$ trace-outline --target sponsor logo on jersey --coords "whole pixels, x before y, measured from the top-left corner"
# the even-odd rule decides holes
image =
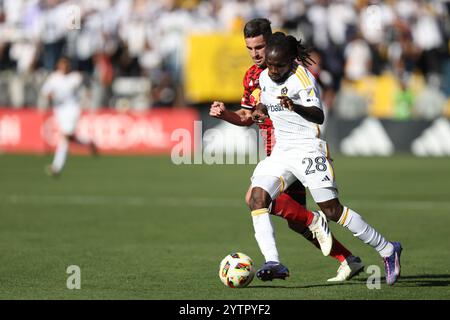
[[[283,87],[281,90],[281,95],[287,95],[288,91],[288,88],[287,87]]]
[[[285,109],[285,108],[278,104],[279,105],[267,105],[267,107],[268,111],[273,112],[277,112],[286,110]]]

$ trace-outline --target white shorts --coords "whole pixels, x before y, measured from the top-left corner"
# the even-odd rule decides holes
[[[320,139],[316,139],[310,145],[303,148],[294,148],[287,150],[283,150],[275,145],[275,147],[271,155],[260,162],[255,169],[253,174],[252,179],[257,176],[274,176],[284,180],[284,190],[297,179],[306,187],[308,188],[314,200],[319,203],[339,197],[336,184],[333,167],[329,158],[326,142]]]
[[[76,106],[70,106],[62,106],[54,108],[54,113],[57,124],[59,129],[62,134],[67,135],[71,135],[75,133],[76,126],[80,116],[81,112],[80,108]]]

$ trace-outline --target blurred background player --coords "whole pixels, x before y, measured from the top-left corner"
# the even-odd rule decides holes
[[[78,92],[83,80],[82,76],[79,72],[71,71],[70,62],[67,58],[61,57],[58,61],[54,72],[49,75],[41,90],[41,94],[44,98],[47,105],[51,105],[53,108],[54,116],[60,133],[54,157],[52,164],[46,167],[46,173],[52,176],[58,176],[63,168],[68,154],[70,142],[89,147],[92,154],[97,154],[97,149],[94,143],[90,141],[84,141],[75,135],[76,126],[81,113],[81,109]]]
[[[271,23],[266,19],[258,18],[247,22],[244,28],[244,36],[247,49],[254,63],[247,71],[243,79],[244,93],[241,102],[241,108],[236,111],[227,110],[223,102],[216,101],[211,105],[210,112],[211,116],[239,126],[251,126],[254,122],[251,117],[251,114],[255,104],[255,94],[259,89],[259,75],[266,68],[265,59],[265,53],[266,39],[272,34]],[[271,213],[282,217],[287,220],[289,227],[294,231],[300,234],[317,247],[320,248],[318,241],[314,237],[310,229],[314,218],[314,214],[310,211],[306,209],[306,195],[304,186],[298,181],[291,186],[272,203],[272,208]],[[341,281],[348,280],[362,271],[364,267],[359,257],[356,257],[338,241],[333,236],[333,240],[330,255],[341,263],[338,269],[337,275],[327,281]],[[275,141],[273,139],[273,127],[270,119],[268,117],[263,123],[259,123],[260,131],[265,141],[266,155],[270,155]],[[246,202],[249,206],[251,188],[249,188],[246,195]]]
[[[303,65],[307,65],[310,57],[304,46],[292,36],[287,36],[281,32],[276,32],[267,39],[265,60],[268,68],[260,74],[261,100],[252,115],[254,120],[270,116],[273,122],[277,143],[271,155],[258,164],[252,176],[251,210],[259,215],[266,214],[260,221],[259,240],[265,245],[260,247],[264,255],[268,255],[280,264],[267,210],[272,200],[279,195],[280,181],[276,177],[283,176],[287,180],[294,176],[307,186],[314,200],[329,219],[345,227],[356,237],[376,250],[383,259],[387,285],[393,285],[401,274],[400,257],[402,249],[401,243],[388,241],[356,212],[340,203],[338,196],[338,191],[326,141],[320,139],[318,125],[324,123],[324,115],[318,86],[313,76]],[[272,266],[267,263],[264,267],[268,268]]]

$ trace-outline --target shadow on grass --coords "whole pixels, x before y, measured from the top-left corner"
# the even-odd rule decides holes
[[[402,276],[398,279],[397,286],[402,287],[443,287],[450,286],[450,274],[429,274],[427,275],[412,275]],[[359,278],[344,282],[319,284],[300,286],[289,286],[273,284],[255,285],[249,286],[248,289],[270,288],[291,289],[302,289],[322,287],[344,286],[353,285],[361,285],[361,283],[366,283],[367,278]],[[381,277],[380,280],[382,284],[385,284],[385,277]]]
[[[450,274],[424,274],[420,275],[410,275],[402,276],[397,280],[397,284],[401,284],[402,287],[441,287],[450,286]],[[355,279],[355,281],[366,282],[366,279]],[[385,283],[385,277],[382,277],[380,282]]]
[[[402,286],[409,287],[443,287],[450,286],[450,274],[428,274],[426,275],[414,275],[402,276],[398,279],[398,283],[402,283]]]
[[[330,283],[318,284],[299,286],[292,286],[276,285],[274,282],[274,285],[252,285],[247,288],[249,289],[270,288],[291,289],[306,289],[310,288],[327,287],[339,286],[358,285],[362,285],[359,283],[350,281],[348,282]]]

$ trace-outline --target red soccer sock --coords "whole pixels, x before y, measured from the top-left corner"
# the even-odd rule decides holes
[[[334,236],[333,237],[333,241],[332,250],[331,248],[330,256],[338,260],[342,263],[346,258],[352,255],[352,253],[342,244],[337,240],[336,240]]]
[[[283,193],[277,197],[272,206],[272,214],[280,216],[287,220],[298,222],[302,222],[305,226],[309,226],[314,218],[314,214],[292,198],[288,194]]]
[[[304,207],[292,198],[286,193],[282,193],[273,203],[271,213],[282,217],[287,220],[303,223],[306,227],[310,225],[315,215],[309,210]],[[330,256],[336,259],[342,263],[347,257],[353,254],[337,240],[333,237],[333,243],[331,251]],[[320,245],[318,244],[317,239],[314,239],[307,237],[308,240],[318,248],[320,249]]]
[[[336,239],[333,234],[333,242],[331,251],[329,255],[331,257],[337,260],[342,263],[348,257],[352,255],[352,253],[337,240]],[[312,239],[312,235],[310,238],[307,238],[311,243],[319,249],[320,249],[320,246],[316,238]]]

